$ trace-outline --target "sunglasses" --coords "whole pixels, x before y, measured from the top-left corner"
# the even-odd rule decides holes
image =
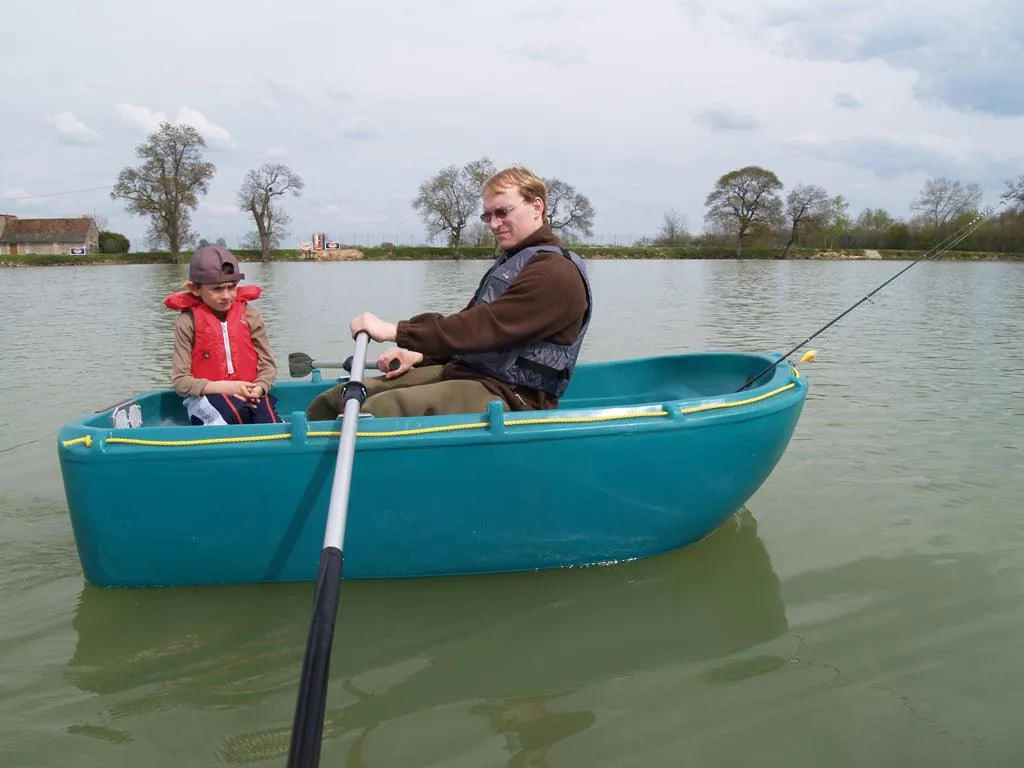
[[[501,207],[497,208],[492,211],[486,211],[480,214],[479,218],[484,224],[489,224],[492,218],[496,219],[500,221],[506,219],[511,212],[522,204],[517,204],[509,207]]]

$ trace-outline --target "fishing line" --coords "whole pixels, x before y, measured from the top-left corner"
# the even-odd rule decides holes
[[[965,225],[928,250],[920,257],[902,269],[798,344],[773,363],[752,377],[748,378],[746,382],[737,392],[745,391],[756,381],[776,367],[859,306],[921,261],[936,260],[965,239],[982,225],[998,207],[1007,204],[1005,199],[977,214]]]

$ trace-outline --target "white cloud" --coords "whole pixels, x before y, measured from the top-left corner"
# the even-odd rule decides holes
[[[868,171],[883,179],[891,179],[917,174],[934,176],[943,175],[957,177],[975,161],[975,150],[969,141],[932,134],[905,135],[893,132],[876,132],[868,134],[842,137],[807,134],[794,137],[790,142],[792,146],[814,157],[830,161],[843,162]]]
[[[371,139],[377,136],[379,132],[378,126],[371,119],[361,116],[358,116],[337,121],[341,135],[351,138],[361,140],[366,140]]]
[[[147,133],[157,130],[161,122],[166,122],[167,118],[163,112],[155,111],[143,106],[137,106],[124,103],[118,103],[114,105],[114,109],[120,119],[127,125]]]
[[[145,106],[138,106],[119,102],[114,108],[116,113],[125,124],[148,133],[157,130],[162,122],[182,123],[194,127],[203,137],[211,148],[231,150],[236,148],[228,130],[210,121],[200,112],[188,106],[181,106],[174,120],[169,120],[164,112],[151,109]]]
[[[843,92],[844,93],[836,93],[833,99],[833,104],[838,107],[846,109],[861,109],[864,105],[861,101],[851,94]]]
[[[0,201],[12,201],[30,197],[32,196],[29,191],[22,187],[14,186],[0,191]]]
[[[236,146],[228,130],[210,121],[200,112],[187,106],[180,108],[175,122],[184,123],[195,127],[207,142],[210,147],[222,149],[233,150]]]
[[[556,68],[585,64],[587,60],[584,54],[577,48],[568,48],[564,46],[556,47],[521,46],[517,48],[507,48],[503,51],[510,55],[523,58],[530,61]]]
[[[742,31],[756,44],[768,46],[779,55],[823,62],[881,61],[892,67],[913,71],[917,77],[913,95],[924,101],[944,104],[961,111],[974,111],[1003,116],[1024,116],[1024,91],[1018,80],[1024,60],[1024,23],[1019,0],[975,0],[971,3],[936,0],[903,0],[899,3],[860,0],[826,3],[805,3],[796,8],[791,0],[748,0],[746,9],[734,4],[718,15]]]
[[[201,204],[201,208],[216,214],[236,214],[241,213],[239,210],[237,205],[220,203],[214,201],[204,200]]]
[[[42,162],[61,129],[41,119],[0,121],[0,166],[5,186],[48,192],[108,185],[133,158],[132,147],[162,121],[187,121],[202,132],[217,170],[206,199],[223,202],[196,210],[194,228],[235,241],[251,228],[245,214],[227,211],[246,172],[269,159],[286,163],[308,184],[301,198],[285,202],[295,234],[326,230],[339,239],[422,239],[422,225],[410,205],[419,184],[441,168],[489,155],[499,167],[518,162],[571,183],[595,204],[595,232],[624,243],[655,232],[667,208],[677,208],[696,227],[703,218],[705,197],[719,176],[750,163],[772,169],[786,185],[814,183],[850,198],[852,208],[883,207],[901,217],[928,178],[942,176],[981,184],[996,198],[1008,180],[1024,173],[1024,88],[1019,87],[1024,18],[1017,0],[907,0],[904,4],[873,0],[735,0],[729,4],[673,0],[621,4],[610,0],[523,0],[501,12],[502,40],[481,32],[495,22],[494,8],[469,0],[449,0],[446,13],[410,0],[361,5],[355,18],[345,2],[307,0],[302,14],[275,15],[274,34],[288,48],[270,64],[252,56],[251,43],[266,29],[261,14],[239,14],[226,3],[202,3],[202,25],[190,13],[166,15],[154,26],[132,0],[103,0],[104,14],[77,7],[53,20],[47,3],[6,3],[3,22],[12,28],[47,29],[49,43],[59,49],[101,36],[107,19],[118,19],[118,34],[146,51],[124,66],[125,49],[100,47],[67,69],[67,59],[36,57],[31,36],[12,36],[5,44],[8,59],[33,61],[3,93],[29,115],[56,115],[65,109],[101,137],[88,151],[64,152],[59,166]],[[107,206],[113,223],[121,205],[99,191],[85,195],[40,198],[40,214],[68,199],[84,211]],[[345,47],[310,43],[310,18],[319,30],[347,30]],[[124,216],[126,235],[141,242],[146,220]],[[203,56],[180,55],[183,38]],[[95,114],[91,101],[118,106]],[[335,209],[317,210],[316,200],[334,203]]]
[[[95,143],[99,138],[98,134],[90,129],[69,110],[65,110],[60,112],[48,114],[45,119],[58,130],[58,142],[76,146],[89,146]]]
[[[725,131],[750,131],[756,129],[760,123],[751,115],[741,111],[724,108],[710,108],[696,114],[695,121],[716,132]]]

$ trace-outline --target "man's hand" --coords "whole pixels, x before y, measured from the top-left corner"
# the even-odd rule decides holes
[[[386,379],[393,379],[404,374],[424,359],[421,353],[408,350],[396,346],[386,350],[377,357],[377,368],[384,373]],[[393,360],[397,360],[400,364],[395,370],[389,370]]]
[[[372,340],[379,342],[395,341],[397,332],[396,324],[386,322],[371,313],[364,312],[352,320],[350,324],[351,333],[353,338],[360,332],[364,331],[368,333]]]

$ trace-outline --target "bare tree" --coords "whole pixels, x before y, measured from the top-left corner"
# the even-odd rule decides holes
[[[822,225],[828,213],[829,199],[828,194],[823,187],[816,185],[797,185],[789,194],[786,199],[785,215],[790,225],[790,234],[781,258],[787,259],[790,249],[798,240],[800,228],[810,225]]]
[[[959,180],[954,181],[944,177],[928,180],[919,196],[911,205],[912,210],[918,211],[920,220],[937,231],[964,215],[976,212],[984,194],[979,184],[974,183],[963,186]]]
[[[705,205],[708,209],[704,221],[716,224],[717,228],[734,231],[736,239],[736,256],[739,257],[745,240],[751,232],[760,227],[770,228],[782,223],[782,202],[777,193],[781,190],[783,185],[774,172],[757,166],[749,166],[727,173],[720,177],[711,193],[706,198]]]
[[[475,220],[470,222],[463,236],[463,241],[467,244],[474,247],[497,247],[496,240],[489,227],[479,220]]]
[[[432,239],[445,234],[449,245],[454,247],[457,257],[471,221],[478,211],[484,182],[497,171],[493,163],[487,156],[459,167],[452,165],[441,169],[438,173],[421,184],[412,205],[423,221],[428,237]]]
[[[242,250],[260,250],[262,246],[261,242],[260,233],[256,230],[251,230],[243,236],[239,242],[239,248]]]
[[[653,245],[664,247],[676,247],[686,245],[690,238],[685,217],[675,208],[664,211],[662,224],[653,241]]]
[[[570,235],[575,232],[584,237],[591,237],[594,215],[594,209],[588,198],[579,192],[571,185],[557,178],[544,179],[547,188],[548,196],[546,214],[550,228],[561,235]]]
[[[1007,200],[1010,206],[1018,210],[1024,211],[1024,174],[1016,178],[1016,179],[1006,181],[1007,191],[1002,195],[1003,199]]]
[[[281,200],[288,192],[298,197],[305,186],[304,180],[284,164],[267,162],[257,169],[250,170],[245,177],[237,195],[236,201],[241,211],[250,213],[254,218],[262,261],[269,261],[271,249],[280,247],[281,242],[287,235],[291,218],[281,207]]]
[[[124,200],[129,214],[149,217],[148,240],[153,247],[166,246],[173,256],[179,256],[183,245],[189,244],[194,238],[191,228],[191,216],[198,203],[199,195],[207,193],[216,170],[214,164],[202,161],[202,152],[206,145],[200,133],[193,126],[163,122],[136,150],[136,154],[143,162],[138,168],[123,168],[111,193],[111,198]]]

